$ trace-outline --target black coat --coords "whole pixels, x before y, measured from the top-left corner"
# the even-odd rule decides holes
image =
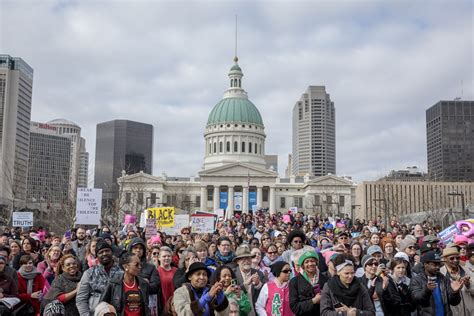
[[[434,299],[432,295],[433,291],[428,289],[427,286],[428,280],[426,274],[423,272],[412,279],[410,285],[411,295],[413,302],[416,306],[417,310],[417,314],[421,316],[436,315]],[[453,292],[450,283],[450,279],[439,273],[437,275],[439,282],[441,291],[441,295],[444,307],[444,315],[449,316],[453,315],[449,305],[458,305],[461,301],[461,296],[460,292]]]
[[[123,282],[124,274],[122,274],[110,280],[107,288],[104,295],[103,300],[104,301],[114,306],[117,312],[117,315],[122,316],[124,315],[125,303],[125,293],[123,287]],[[145,280],[138,276],[136,279],[141,296],[142,316],[149,316],[150,312],[148,307],[149,303],[149,289],[148,284]]]
[[[290,280],[289,288],[290,290],[289,296],[290,302],[290,307],[293,313],[296,315],[308,316],[313,315],[320,315],[320,304],[313,304],[312,299],[315,295],[314,293],[313,286],[306,280],[302,274],[299,275]],[[321,290],[322,290],[328,279],[322,272],[319,276],[319,280],[318,283]]]
[[[388,316],[393,315],[399,315],[399,308],[401,304],[401,299],[393,282],[389,282],[387,288],[383,289],[383,278],[379,276],[376,276],[375,287],[371,286],[369,289],[368,284],[368,280],[365,275],[361,277],[360,276],[359,280],[364,287],[368,290],[368,293],[373,303],[373,294],[376,293],[379,299],[384,315]]]
[[[357,315],[371,316],[375,316],[375,309],[370,297],[365,287],[360,286],[360,290],[356,299],[351,307],[356,308],[358,311]],[[334,295],[331,290],[328,283],[324,287],[321,295],[321,299],[320,308],[321,316],[337,316],[341,315],[335,310],[335,305],[339,302]],[[355,282],[359,282],[356,279]]]

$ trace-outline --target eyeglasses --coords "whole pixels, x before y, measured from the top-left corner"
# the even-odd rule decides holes
[[[281,272],[286,274],[291,272],[291,270],[287,269],[283,270],[281,270]]]
[[[76,262],[72,262],[70,263],[65,263],[64,265],[65,267],[76,266],[77,265]]]
[[[191,233],[187,232],[183,232],[182,235],[189,235]]]
[[[154,256],[158,256],[159,254],[159,252],[153,252],[152,255]]]
[[[272,252],[267,252],[268,255],[276,254],[278,252],[274,251],[270,251]]]
[[[371,263],[367,263],[366,266],[376,266],[379,264],[377,262],[373,262]]]
[[[459,261],[460,259],[460,257],[458,256],[454,256],[456,257],[451,257],[450,256],[449,261]]]

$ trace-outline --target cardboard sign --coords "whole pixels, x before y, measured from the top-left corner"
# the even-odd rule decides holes
[[[190,218],[188,214],[183,214],[179,215],[175,215],[175,225],[172,227],[165,227],[160,231],[162,231],[169,235],[176,235],[180,234],[182,228],[187,227],[189,227],[190,223]]]
[[[193,214],[191,217],[191,232],[200,234],[207,233],[213,233],[215,229],[215,216],[211,214]]]
[[[15,227],[32,227],[33,225],[33,212],[13,212],[12,221],[12,226]]]
[[[148,239],[157,234],[157,232],[156,219],[152,218],[147,218],[146,220],[145,235],[146,239]]]
[[[77,189],[76,212],[76,224],[96,225],[100,225],[101,213],[102,193],[102,189],[97,189],[79,188]]]
[[[151,208],[147,209],[147,218],[152,218],[156,219],[156,226],[160,228],[163,227],[173,227],[175,224],[175,211],[174,207],[161,207],[159,208]]]

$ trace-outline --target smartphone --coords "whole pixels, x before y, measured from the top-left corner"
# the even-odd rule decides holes
[[[237,286],[237,280],[236,279],[232,279],[231,281],[231,285],[233,286]]]
[[[316,284],[313,288],[313,290],[314,294],[318,294],[321,293],[320,285],[318,284]]]
[[[342,303],[339,302],[335,304],[334,307],[335,308],[339,308],[343,307]]]
[[[67,230],[64,235],[66,239],[71,239],[71,233],[72,235],[71,230]]]

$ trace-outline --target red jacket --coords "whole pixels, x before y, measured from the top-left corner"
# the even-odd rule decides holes
[[[23,278],[18,271],[18,296],[22,302],[30,303],[34,307],[36,315],[39,315],[40,311],[40,300],[31,298],[31,294],[27,294],[27,280]],[[49,285],[45,278],[40,274],[34,278],[33,283],[33,292],[41,291],[43,292],[45,288],[48,289]]]

